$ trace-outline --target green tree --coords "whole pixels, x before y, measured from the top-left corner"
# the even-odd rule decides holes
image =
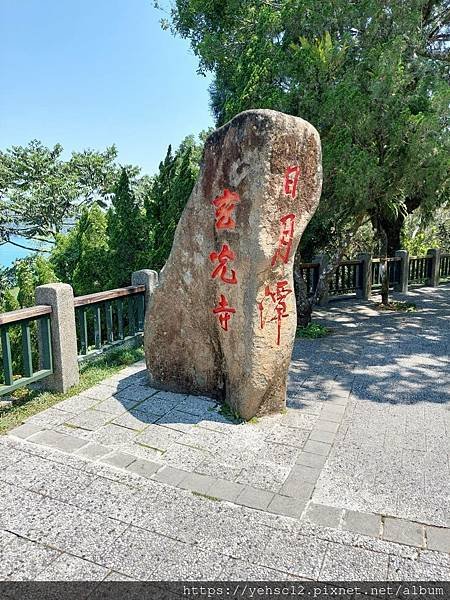
[[[146,266],[146,255],[144,221],[141,207],[136,195],[131,187],[127,170],[123,168],[112,199],[112,205],[108,212],[108,226],[107,230],[109,243],[111,284],[112,288],[130,285],[131,273]]]
[[[309,0],[246,1],[230,0],[220,3],[203,0],[176,0],[172,13],[172,29],[189,40],[200,61],[200,71],[214,73],[211,95],[213,109],[219,126],[240,111],[251,108],[272,108],[303,117],[314,124],[321,135],[323,147],[324,186],[320,207],[309,225],[301,247],[304,255],[326,249],[334,257],[324,278],[325,282],[356,231],[369,217],[377,233],[381,257],[391,253],[400,246],[400,233],[405,215],[422,206],[429,212],[448,201],[448,168],[449,38],[450,8],[445,0],[396,0],[326,1],[319,3]]]
[[[77,259],[72,263],[74,266],[72,280],[75,295],[90,294],[108,289],[108,285],[110,277],[109,270],[110,262],[107,235],[107,218],[105,212],[95,203],[91,208],[84,208],[71,236],[70,243],[66,246],[69,250],[68,261],[72,261],[75,255]],[[60,264],[64,262],[59,257]]]
[[[102,152],[89,150],[74,152],[68,160],[62,160],[63,147],[59,144],[50,149],[37,140],[33,140],[26,146],[15,146],[0,153],[0,243],[8,243],[23,246],[22,242],[17,241],[17,237],[35,241],[53,242],[56,235],[72,224],[83,208],[95,202],[104,205],[112,191],[120,170],[115,161],[118,152],[113,145]],[[129,167],[130,172],[136,177],[138,169]],[[25,246],[35,251],[35,245],[25,242]]]
[[[146,226],[149,243],[148,264],[150,268],[159,269],[163,267],[170,253],[177,224],[193,188],[198,175],[201,144],[197,144],[192,136],[184,140],[179,149],[174,156],[170,145],[165,158],[160,164],[158,174],[148,183],[146,192],[144,196],[144,204],[146,219]]]
[[[18,289],[17,298],[19,305],[23,308],[35,305],[35,288],[40,285],[56,282],[58,279],[52,267],[51,263],[42,256],[38,255],[17,260],[12,267],[13,276],[15,280],[15,284]]]

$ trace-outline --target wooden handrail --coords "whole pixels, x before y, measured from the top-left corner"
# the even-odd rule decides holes
[[[77,307],[85,306],[119,298],[134,295],[140,293],[145,292],[145,285],[140,285],[138,286],[130,286],[87,295],[75,297],[74,300],[74,306]]]
[[[339,264],[339,266],[350,266],[362,264],[363,261],[353,260],[349,260],[345,261],[341,261]]]
[[[320,263],[300,263],[299,268],[312,268],[319,267],[320,265]]]
[[[20,309],[0,314],[0,325],[4,325],[13,323],[17,323],[22,321],[35,319],[52,313],[52,309],[51,306],[45,305],[38,305],[32,307]]]

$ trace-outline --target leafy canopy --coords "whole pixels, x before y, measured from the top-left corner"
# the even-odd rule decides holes
[[[383,229],[397,245],[404,215],[422,205],[430,215],[436,207],[448,201],[448,171],[449,39],[450,5],[447,0],[359,0],[325,0],[319,3],[314,0],[176,0],[171,13],[171,30],[190,40],[199,61],[199,72],[213,71],[215,77],[211,89],[211,102],[218,125],[248,108],[272,108],[303,117],[315,125],[321,135],[323,146],[324,188],[320,208],[310,224],[301,246],[306,254],[323,249],[333,240],[339,245],[348,227],[361,222],[361,215],[369,215],[379,234]]]

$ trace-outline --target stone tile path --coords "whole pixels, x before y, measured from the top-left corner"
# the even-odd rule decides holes
[[[147,386],[143,364],[136,364],[87,391],[33,417],[0,441],[0,579],[37,579],[217,579],[450,579],[450,502],[449,451],[450,433],[448,349],[450,285],[435,289],[421,289],[408,295],[421,307],[417,313],[379,314],[368,304],[337,302],[317,317],[334,328],[334,334],[324,340],[297,341],[291,367],[287,413],[249,423],[234,423],[211,399],[159,392]]]

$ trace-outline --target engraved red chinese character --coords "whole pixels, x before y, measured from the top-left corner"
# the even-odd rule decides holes
[[[286,298],[293,291],[286,287],[289,281],[283,280],[276,283],[276,291],[271,291],[269,286],[266,286],[263,300],[258,303],[258,309],[260,312],[260,326],[263,330],[266,321],[263,316],[264,308],[264,299],[270,297],[275,306],[274,307],[275,316],[270,319],[270,321],[277,321],[277,345],[280,345],[281,331],[281,325],[282,319],[288,317],[287,309]]]
[[[288,166],[285,171],[284,180],[284,191],[286,195],[290,195],[294,200],[297,194],[297,189],[300,172],[300,166]]]
[[[232,314],[236,313],[236,309],[229,306],[228,301],[225,296],[221,293],[219,304],[213,309],[213,313],[218,315],[219,322],[221,326],[224,331],[228,331],[228,322],[230,319]]]
[[[215,198],[211,203],[216,207],[215,214],[216,223],[215,224],[216,229],[234,229],[236,224],[235,220],[232,217],[233,210],[240,201],[239,195],[235,192],[225,189],[222,195]]]
[[[272,259],[271,263],[272,267],[276,264],[277,260],[281,260],[285,264],[288,262],[291,250],[294,231],[295,219],[295,215],[291,213],[280,218],[280,233],[278,247]]]
[[[237,280],[236,273],[234,269],[230,269],[231,275],[227,277],[228,266],[228,262],[235,259],[235,253],[231,250],[227,244],[223,244],[221,249],[219,253],[215,252],[211,252],[209,256],[211,262],[219,261],[218,265],[211,274],[211,278],[215,279],[218,275],[223,282],[231,284],[236,284]]]

